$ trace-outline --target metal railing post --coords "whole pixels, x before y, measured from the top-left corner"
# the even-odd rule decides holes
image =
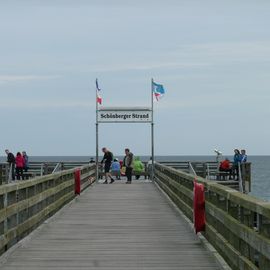
[[[242,172],[241,174],[241,163],[238,162],[238,168],[239,182],[239,191],[243,193],[244,190],[243,189]]]

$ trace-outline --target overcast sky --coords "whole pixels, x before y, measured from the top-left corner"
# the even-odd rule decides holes
[[[95,78],[98,78],[105,106],[150,106],[150,78],[164,85],[166,93],[163,99],[155,105],[155,151],[157,155],[211,155],[215,147],[227,154],[231,154],[234,148],[246,148],[249,154],[270,154],[270,123],[270,2],[245,0],[233,1],[160,0],[114,1],[71,1],[65,0],[43,1],[0,1],[0,97],[1,133],[0,146],[2,154],[7,147],[14,152],[25,150],[31,155],[93,155],[95,151]],[[150,124],[102,124],[100,128],[100,147],[107,146],[116,154],[123,154],[124,147],[129,147],[136,155],[149,155],[151,151]]]

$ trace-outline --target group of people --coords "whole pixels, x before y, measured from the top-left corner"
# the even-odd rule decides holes
[[[242,149],[241,151],[237,149],[234,149],[234,155],[232,165],[231,164],[230,160],[227,158],[224,159],[226,160],[221,161],[219,167],[219,171],[224,172],[226,172],[230,173],[229,177],[230,179],[235,178],[236,175],[238,180],[239,176],[239,165],[243,163],[247,162],[247,157],[246,150]]]
[[[15,180],[15,175],[17,180],[24,179],[24,172],[27,172],[29,167],[29,160],[28,156],[25,151],[19,152],[18,151],[15,158],[14,154],[7,149],[6,148],[5,152],[7,156],[7,161],[9,165],[10,178],[13,180]]]
[[[135,179],[139,179],[140,175],[139,173],[144,171],[144,166],[139,157],[134,158],[134,156],[130,149],[126,148],[125,151],[125,156],[122,162],[118,160],[119,159],[113,157],[113,153],[110,151],[105,147],[103,147],[101,151],[105,154],[104,155],[101,161],[102,166],[104,162],[104,166],[105,178],[104,184],[108,184],[108,180],[110,179],[110,184],[114,183],[115,181],[116,180],[112,177],[114,176],[119,180],[121,176],[121,174],[126,176],[127,178],[126,184],[131,184],[132,180],[132,176],[133,170],[137,178]],[[136,172],[138,173],[137,176]]]

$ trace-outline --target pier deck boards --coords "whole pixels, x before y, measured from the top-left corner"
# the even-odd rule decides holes
[[[186,222],[171,206],[167,199],[157,188],[153,183],[146,183],[134,180],[131,186],[119,181],[111,185],[95,185],[86,191],[72,203],[63,209],[60,213],[41,228],[38,233],[34,233],[29,241],[25,241],[22,246],[17,248],[8,257],[6,262],[0,266],[1,270],[37,270],[41,269],[72,270],[70,269],[133,270],[143,269],[148,270],[174,270],[219,269],[214,259],[205,249],[191,230]]]

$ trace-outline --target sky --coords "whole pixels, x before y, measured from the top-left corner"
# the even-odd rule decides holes
[[[256,1],[246,0],[206,1],[192,0],[140,0],[134,1],[114,0],[110,1],[100,0],[58,0],[50,1],[10,0],[0,2],[0,117],[1,121],[0,150],[3,155],[6,148],[14,152],[26,150],[30,156],[95,155],[95,79],[98,78],[104,106],[151,106],[151,78],[164,85],[166,92],[163,98],[154,104],[155,155],[214,155],[213,149],[217,148],[225,154],[233,154],[233,148],[245,148],[250,155],[270,155],[270,129],[268,121],[270,114],[270,2],[265,0]],[[127,146],[135,155],[151,155],[151,128],[149,124],[99,124],[99,148],[106,146],[116,155],[124,154],[124,150]]]

